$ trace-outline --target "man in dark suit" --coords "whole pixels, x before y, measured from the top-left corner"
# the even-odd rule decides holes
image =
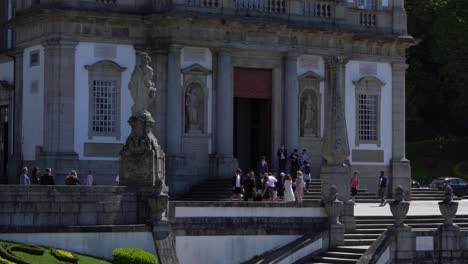
[[[265,172],[266,173],[269,172],[268,165],[267,161],[266,163],[266,157],[261,155],[260,160],[257,164],[257,175],[259,175],[263,176]]]
[[[279,148],[277,152],[277,156],[279,163],[279,172],[286,172],[287,156],[287,151],[283,143],[280,148]]]
[[[47,168],[46,170],[45,168],[45,173],[40,179],[40,184],[43,185],[55,185],[55,182],[53,177],[51,173],[51,168]]]

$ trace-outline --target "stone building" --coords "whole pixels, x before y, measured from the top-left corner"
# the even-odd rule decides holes
[[[259,156],[265,155],[275,171],[277,163],[276,150],[283,142],[290,154],[294,148],[308,150],[314,176],[319,178],[325,164],[349,163],[352,169],[361,171],[361,188],[375,189],[379,170],[386,171],[394,185],[402,184],[409,189],[410,170],[405,152],[405,51],[413,42],[406,29],[406,14],[402,0],[64,0],[8,0],[0,9],[1,28],[2,37],[0,63],[0,104],[7,133],[2,140],[2,153],[9,161],[3,165],[10,172],[0,171],[3,182],[18,183],[18,168],[25,165],[53,168],[57,175],[63,175],[73,168],[84,174],[90,169],[94,170],[97,183],[110,184],[118,173],[118,154],[130,131],[127,121],[130,115],[132,102],[128,85],[136,60],[136,52],[143,51],[151,55],[158,92],[151,108],[156,123],[154,131],[167,156],[167,178],[172,194],[186,191],[191,185],[209,177],[229,177],[238,166],[246,170],[253,169]]]

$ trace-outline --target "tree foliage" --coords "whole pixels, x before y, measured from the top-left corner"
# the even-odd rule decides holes
[[[418,40],[419,44],[409,49],[409,67],[407,77],[407,100],[408,140],[417,140],[439,136],[465,136],[468,126],[468,0],[408,0],[406,7],[408,14],[408,28],[411,35]]]

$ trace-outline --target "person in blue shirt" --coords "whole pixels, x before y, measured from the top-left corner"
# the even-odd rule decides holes
[[[22,185],[28,185],[32,184],[30,183],[30,179],[28,175],[27,176],[28,172],[28,168],[27,167],[23,167],[22,172],[22,174],[20,180]]]

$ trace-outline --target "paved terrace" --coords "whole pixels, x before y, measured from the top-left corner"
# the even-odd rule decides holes
[[[410,207],[408,215],[418,216],[433,215],[439,215],[441,214],[439,210],[438,201],[412,201]],[[388,203],[386,206],[380,207],[378,203],[358,203],[355,207],[355,216],[392,216]],[[468,215],[468,200],[458,201],[459,205],[457,215]]]

